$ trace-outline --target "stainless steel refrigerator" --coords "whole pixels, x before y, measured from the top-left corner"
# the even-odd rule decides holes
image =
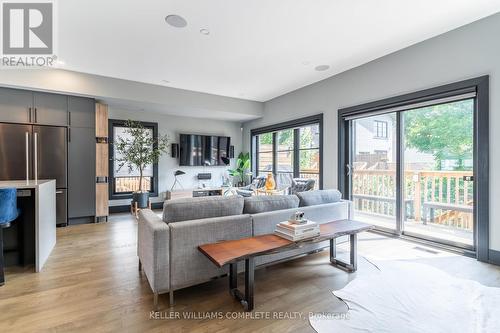
[[[67,129],[63,127],[30,125],[16,124],[0,123],[0,180],[52,179],[56,179],[56,194],[57,224],[67,224],[67,154],[68,150],[67,137]]]

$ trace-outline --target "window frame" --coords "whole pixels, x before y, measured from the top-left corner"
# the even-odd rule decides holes
[[[110,200],[131,199],[133,195],[133,192],[115,192],[114,160],[114,127],[125,127],[126,120],[116,119],[108,119],[108,137],[109,167],[109,184],[108,188]],[[158,197],[158,163],[153,163],[153,175],[151,183],[151,189],[149,192],[149,197]],[[156,140],[158,137],[158,123],[151,122],[147,122],[139,121],[145,128],[153,129],[153,136]]]
[[[377,139],[388,139],[388,122],[386,121],[378,120],[374,120],[374,125],[375,129],[374,138]],[[382,133],[379,133],[379,129],[380,131]]]
[[[296,178],[300,176],[300,151],[305,150],[319,150],[319,173],[317,173],[319,177],[318,188],[323,190],[323,113],[276,124],[258,128],[251,129],[250,134],[250,148],[252,159],[252,165],[251,169],[254,177],[260,172],[258,162],[259,144],[258,135],[269,133],[273,133],[273,169],[272,173],[276,178],[277,172],[277,156],[278,152],[277,145],[277,132],[283,130],[294,129],[293,163],[293,177]],[[317,124],[319,128],[319,147],[315,148],[300,148],[300,137],[299,128]]]

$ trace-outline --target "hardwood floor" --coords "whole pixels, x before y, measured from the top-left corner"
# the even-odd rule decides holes
[[[308,312],[332,312],[345,311],[345,305],[334,298],[330,291],[340,288],[360,274],[369,274],[377,269],[369,261],[384,260],[411,260],[435,266],[457,276],[476,280],[488,286],[500,286],[500,268],[460,256],[408,242],[367,233],[360,237],[359,248],[359,268],[357,273],[348,274],[329,265],[327,250],[322,252],[257,270],[255,277],[256,284],[255,297],[256,306],[251,319],[232,319],[239,316],[249,316],[229,294],[227,288],[227,278],[222,278],[197,286],[175,292],[176,306],[168,308],[168,294],[160,296],[160,310],[157,319],[150,318],[153,296],[146,279],[137,269],[136,242],[137,223],[129,214],[117,214],[110,217],[109,223],[73,226],[58,230],[56,247],[42,272],[36,275],[28,268],[11,268],[6,271],[7,284],[0,288],[0,332],[116,332],[232,332],[237,330],[243,332],[312,332],[307,319]],[[219,319],[206,318],[207,314],[224,317]],[[197,315],[198,319],[182,319],[188,315]],[[240,273],[240,286],[244,278]]]

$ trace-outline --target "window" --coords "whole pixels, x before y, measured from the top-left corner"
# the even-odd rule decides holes
[[[262,175],[266,175],[270,172],[274,174],[278,189],[285,188],[290,185],[293,178],[308,178],[315,179],[315,188],[322,188],[321,167],[321,141],[322,115],[319,115],[264,128],[252,130],[252,149],[253,163],[252,167],[256,176]]]
[[[273,163],[274,148],[273,145],[273,133],[265,133],[258,136],[258,145],[260,148],[257,157],[256,155],[259,167],[257,171],[257,175],[265,175],[270,172],[274,172]]]
[[[139,171],[135,170],[129,171],[126,165],[120,168],[117,160],[118,152],[115,151],[113,143],[117,141],[119,137],[122,137],[126,135],[125,120],[115,120],[111,119],[109,122],[109,146],[111,159],[109,164],[110,184],[109,189],[110,199],[124,199],[132,197],[132,193],[139,190]],[[151,196],[158,196],[158,167],[156,163],[147,167],[143,172],[143,179],[142,190],[150,192]],[[158,127],[157,123],[150,123],[142,122],[142,124],[147,130],[151,131],[151,135],[155,137],[158,135]]]
[[[374,120],[374,137],[376,138],[383,139],[387,139],[388,137],[387,128],[388,130],[388,122],[386,121]]]
[[[316,183],[319,183],[320,167],[320,137],[319,124],[315,124],[299,128],[300,141],[299,152],[299,178],[311,178],[316,180]]]

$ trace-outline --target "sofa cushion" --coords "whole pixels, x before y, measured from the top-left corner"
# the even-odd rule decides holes
[[[316,205],[331,203],[337,202],[341,200],[341,193],[337,190],[316,190],[312,191],[301,192],[296,194],[300,201],[299,205],[300,207]]]
[[[243,212],[246,214],[253,214],[272,211],[294,208],[297,208],[299,204],[299,199],[294,195],[271,195],[269,196],[255,196],[244,198],[244,208]]]
[[[217,217],[237,215],[242,214],[244,202],[243,198],[239,196],[215,196],[213,197],[187,198],[169,200],[165,201],[163,211],[163,220],[168,223],[173,222],[192,220]]]

